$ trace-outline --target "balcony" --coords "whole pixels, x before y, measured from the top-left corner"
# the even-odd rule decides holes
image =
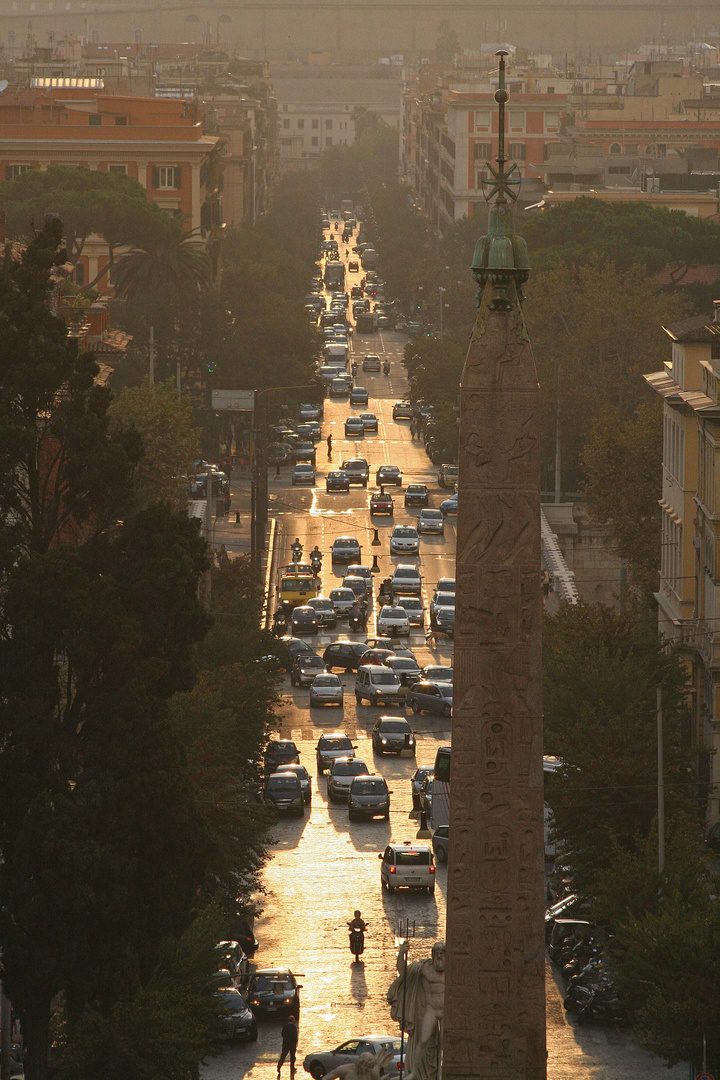
[[[720,634],[703,620],[695,619],[678,619],[673,621],[673,632],[672,645],[675,649],[694,653],[700,656],[707,667],[713,669],[720,669]]]

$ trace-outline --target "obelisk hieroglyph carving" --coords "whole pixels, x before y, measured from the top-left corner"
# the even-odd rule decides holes
[[[539,393],[535,366],[521,308],[521,289],[529,270],[526,244],[513,230],[511,205],[520,184],[516,165],[508,168],[504,154],[504,54],[500,54],[498,170],[490,167],[483,183],[490,206],[488,234],[477,243],[472,271],[480,287],[479,310],[461,381],[455,676],[451,767],[445,1015],[442,1080],[545,1080],[546,1070],[543,910],[544,906],[539,455]]]

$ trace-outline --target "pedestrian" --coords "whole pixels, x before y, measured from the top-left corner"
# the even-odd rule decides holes
[[[411,420],[410,427],[411,440],[415,441],[416,429],[414,420]]]
[[[332,436],[333,435],[329,434],[326,441],[327,443],[327,455],[329,461],[332,457]]]
[[[291,1080],[295,1075],[295,1065],[298,1036],[297,1020],[294,1015],[290,1015],[287,1021],[284,1025],[281,1031],[282,1043],[281,1052],[277,1066],[277,1076],[280,1077],[282,1065],[284,1064],[286,1057],[290,1057],[290,1072]]]

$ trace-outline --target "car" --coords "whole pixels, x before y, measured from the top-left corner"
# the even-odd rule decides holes
[[[307,606],[311,607],[315,612],[317,617],[318,626],[321,627],[327,626],[334,627],[337,621],[337,613],[332,600],[329,597],[319,596],[309,600]]]
[[[420,511],[417,521],[417,530],[419,534],[429,534],[444,535],[444,516],[440,510],[426,508]]]
[[[420,799],[419,799],[421,787],[426,777],[434,775],[434,771],[432,766],[419,766],[411,779],[411,789],[413,809],[416,810],[420,809]]]
[[[363,288],[359,285],[353,285],[351,289],[350,295],[352,300],[356,300],[362,298],[363,294]]]
[[[454,638],[455,620],[455,608],[438,608],[431,616],[431,631],[447,635],[450,638]]]
[[[309,440],[315,442],[319,441],[321,435],[320,426],[317,421],[311,421],[304,423],[298,423],[296,431],[301,440]]]
[[[329,598],[332,602],[338,618],[348,615],[355,601],[355,596],[352,590],[346,587],[339,587],[330,591]]]
[[[330,769],[337,758],[353,758],[356,747],[347,735],[341,732],[334,732],[321,735],[316,746],[316,761],[318,774],[323,775],[326,769]]]
[[[269,772],[273,772],[281,765],[293,763],[299,763],[299,751],[295,743],[291,740],[285,739],[268,741],[264,756],[265,769]]]
[[[393,420],[406,419],[412,419],[414,414],[412,403],[407,401],[402,401],[394,403],[392,413]]]
[[[316,477],[314,468],[312,464],[300,463],[294,466],[292,471],[291,478],[292,486],[299,484],[307,484],[314,485]]]
[[[428,776],[423,782],[421,786],[419,800],[420,804],[419,808],[421,812],[431,816],[432,808],[433,788],[434,780],[433,776]]]
[[[383,491],[381,492],[375,492],[371,495],[370,502],[370,515],[386,514],[392,517],[394,514],[394,503],[392,497],[387,493]]]
[[[249,1041],[256,1041],[258,1036],[258,1028],[256,1020],[239,990],[232,986],[221,986],[215,992],[215,996],[221,1005],[223,1013],[222,1021],[225,1037],[231,1040],[243,1038]]]
[[[276,771],[276,774],[281,773],[294,773],[299,780],[303,795],[304,802],[306,806],[311,805],[312,797],[311,780],[310,775],[305,767],[297,762],[280,766]]]
[[[345,577],[360,577],[365,581],[367,594],[371,595],[373,591],[373,576],[371,568],[367,566],[359,564],[349,564],[346,569],[345,573]]]
[[[395,645],[386,638],[380,638],[376,640],[384,644],[366,650],[361,657],[361,666],[374,665],[384,665],[387,658],[393,655],[398,655],[395,651]]]
[[[292,634],[307,633],[316,633],[318,629],[318,618],[316,613],[313,608],[308,605],[301,605],[294,608],[291,621]]]
[[[322,655],[328,671],[338,668],[345,670],[357,670],[361,658],[367,650],[366,643],[348,640],[339,640],[328,645]]]
[[[437,583],[435,592],[440,593],[455,593],[456,587],[456,578],[440,578]]]
[[[438,471],[438,483],[441,488],[454,488],[458,482],[459,472],[459,466],[452,464],[441,464]]]
[[[372,734],[372,740],[373,750],[379,754],[393,753],[400,755],[403,751],[408,750],[415,756],[416,750],[415,735],[407,721],[404,717],[394,716],[381,716],[373,727]]]
[[[349,400],[350,405],[367,405],[369,400],[369,395],[367,389],[363,387],[356,386],[351,389]]]
[[[396,1076],[399,1071],[401,1040],[394,1035],[371,1035],[350,1039],[331,1050],[314,1052],[307,1055],[303,1062],[303,1068],[315,1080],[321,1080],[327,1073],[334,1072],[339,1066],[353,1064],[361,1054],[371,1054],[376,1055],[382,1051],[392,1051],[393,1059],[385,1069],[385,1076]]]
[[[394,319],[387,315],[379,315],[377,324],[378,330],[386,330],[393,329],[394,325]]]
[[[400,679],[403,686],[409,686],[415,684],[421,677],[421,670],[416,661],[408,657],[393,655],[384,660],[385,665],[395,672]]]
[[[275,807],[278,812],[285,813],[294,813],[300,816],[304,813],[304,799],[300,781],[295,774],[287,772],[274,772],[266,779],[263,791],[264,800]]]
[[[381,816],[385,821],[389,821],[390,811],[390,796],[393,792],[388,789],[387,783],[384,777],[375,775],[359,775],[353,778],[348,793],[348,816],[350,821],[354,821],[360,818],[369,818]]]
[[[365,488],[367,487],[369,478],[369,466],[367,461],[362,458],[351,458],[342,462],[341,466],[341,470],[347,474],[350,484],[361,485]]]
[[[361,555],[361,548],[357,538],[350,536],[338,536],[333,542],[331,549],[331,554],[332,562],[344,562],[346,563],[359,562]]]
[[[379,467],[376,473],[376,484],[379,486],[385,484],[392,484],[398,486],[402,486],[402,473],[399,467],[391,465],[384,465]]]
[[[377,617],[377,630],[379,634],[386,634],[390,636],[397,635],[408,635],[410,625],[408,615],[404,608],[398,605],[387,605],[382,607]]]
[[[344,702],[344,687],[339,677],[333,673],[328,672],[317,675],[310,686],[310,707],[329,704],[343,706]]]
[[[423,676],[424,680],[434,682],[453,683],[453,668],[449,666],[432,664],[423,667]]]
[[[438,863],[447,863],[449,852],[449,825],[440,825],[433,834],[432,839],[432,846],[435,857]]]
[[[314,466],[316,461],[316,448],[314,442],[310,441],[299,441],[294,445],[293,452],[293,457],[296,464],[300,462],[308,462]]]
[[[330,396],[339,398],[348,397],[350,389],[346,380],[335,376],[330,384]]]
[[[371,594],[371,590],[364,578],[356,575],[347,574],[343,579],[343,585],[352,590],[356,598],[367,599]]]
[[[346,801],[353,778],[360,775],[367,775],[369,771],[365,762],[353,756],[336,758],[331,767],[327,781],[328,796],[330,801]]]
[[[435,615],[439,609],[443,608],[455,610],[455,592],[442,592],[436,589],[430,603],[430,612],[431,616]]]
[[[317,675],[325,671],[325,665],[321,657],[314,653],[307,654],[300,654],[294,658],[290,674],[291,684],[298,687],[309,686]]]
[[[348,492],[350,487],[349,479],[346,473],[340,470],[335,470],[328,473],[326,477],[326,493],[333,491],[337,491]]]
[[[344,432],[346,437],[355,436],[364,436],[365,428],[361,418],[358,416],[351,416],[346,418],[344,425]]]
[[[406,525],[395,525],[390,536],[389,547],[391,555],[400,554],[406,554],[415,555],[419,553],[419,538],[418,531],[415,527]]]
[[[366,645],[366,649],[371,650],[380,650],[384,652],[388,651],[388,642],[386,638],[381,637],[367,639]],[[399,642],[393,642],[391,646],[392,654],[397,655],[409,656],[413,659],[417,659],[412,650]]]
[[[423,484],[412,484],[407,486],[404,500],[406,508],[416,506],[423,507],[427,507],[429,503],[429,492],[427,486]]]
[[[390,844],[378,857],[381,861],[381,886],[391,892],[401,887],[426,889],[432,894],[435,890],[435,868],[432,850],[429,845],[407,841],[402,844]]]
[[[355,683],[355,698],[358,706],[366,699],[373,707],[382,704],[392,704],[401,705],[404,699],[404,693],[400,679],[396,674],[385,666],[377,665],[362,665],[358,667]]]
[[[321,419],[323,415],[323,407],[321,404],[311,403],[302,403],[299,408],[299,416],[302,421],[317,421]]]
[[[407,703],[416,715],[422,712],[434,713],[446,717],[452,716],[453,694],[453,684],[422,680],[411,686],[407,696]]]
[[[391,581],[394,596],[403,595],[421,595],[422,587],[422,581],[418,568],[410,564],[398,564],[395,568]]]
[[[375,413],[370,412],[360,413],[360,420],[361,420],[365,431],[371,431],[377,433],[378,431],[378,419]]]
[[[307,655],[317,655],[311,645],[307,642],[300,638],[291,637],[281,639],[286,650],[289,654],[291,663],[287,670],[290,671],[294,660],[297,656],[302,654]]]
[[[422,599],[418,597],[401,596],[397,598],[396,605],[404,608],[407,614],[410,626],[417,626],[424,627],[425,622],[424,609]]]
[[[258,969],[250,975],[247,988],[247,1002],[255,1015],[290,1015],[299,1016],[299,990],[303,988],[289,969]]]
[[[375,354],[368,354],[363,358],[362,365],[362,370],[365,372],[380,372],[382,364],[380,356]]]
[[[359,262],[356,260],[349,260],[348,265],[348,272],[359,272]]]
[[[458,512],[458,494],[456,491],[452,496],[440,503],[440,509],[444,516],[456,516]]]

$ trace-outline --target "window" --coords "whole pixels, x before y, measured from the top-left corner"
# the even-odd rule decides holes
[[[153,169],[154,188],[162,190],[170,190],[179,189],[181,185],[181,168],[173,166],[160,166]]]
[[[492,152],[492,144],[488,142],[475,142],[473,149],[474,161],[484,160],[490,160]]]
[[[313,147],[317,147],[319,143],[319,140],[317,136],[313,136],[312,138],[311,136],[311,144]]]
[[[319,122],[316,118],[311,121],[311,126],[313,130],[317,130],[319,126]]]
[[[560,119],[560,113],[552,111],[554,112],[545,112],[545,131],[556,131],[559,129]]]
[[[5,179],[10,180],[14,179],[30,169],[30,166],[25,164],[13,164],[5,166]]]
[[[332,146],[332,136],[327,136],[326,139],[326,146]]]
[[[284,118],[283,121],[283,129],[287,130],[288,129],[290,128],[290,119],[288,118]]]
[[[297,122],[297,126],[298,130],[304,130],[304,119],[298,119]]]
[[[110,173],[123,174],[127,174],[127,166],[123,164],[112,164],[108,166],[108,170]]]
[[[526,147],[524,143],[518,143],[510,142],[508,146],[508,153],[510,160],[521,161],[525,161],[526,151]]]
[[[553,86],[549,85],[547,88],[547,93],[550,94],[555,94],[555,88],[553,84]]]
[[[115,116],[115,126],[127,126],[127,116]]]
[[[102,118],[100,114],[89,114],[89,126],[101,126]]]
[[[521,133],[525,132],[525,114],[524,110],[511,110],[509,117],[508,130],[511,134],[512,132]]]
[[[479,111],[475,111],[475,126],[477,130],[489,130],[491,119],[489,110],[481,110]]]
[[[622,154],[622,148],[621,144],[617,143],[612,143],[610,146],[609,151],[611,155],[618,155]]]
[[[325,127],[327,130],[331,130],[333,126],[333,120],[331,119],[326,119],[325,122]]]

